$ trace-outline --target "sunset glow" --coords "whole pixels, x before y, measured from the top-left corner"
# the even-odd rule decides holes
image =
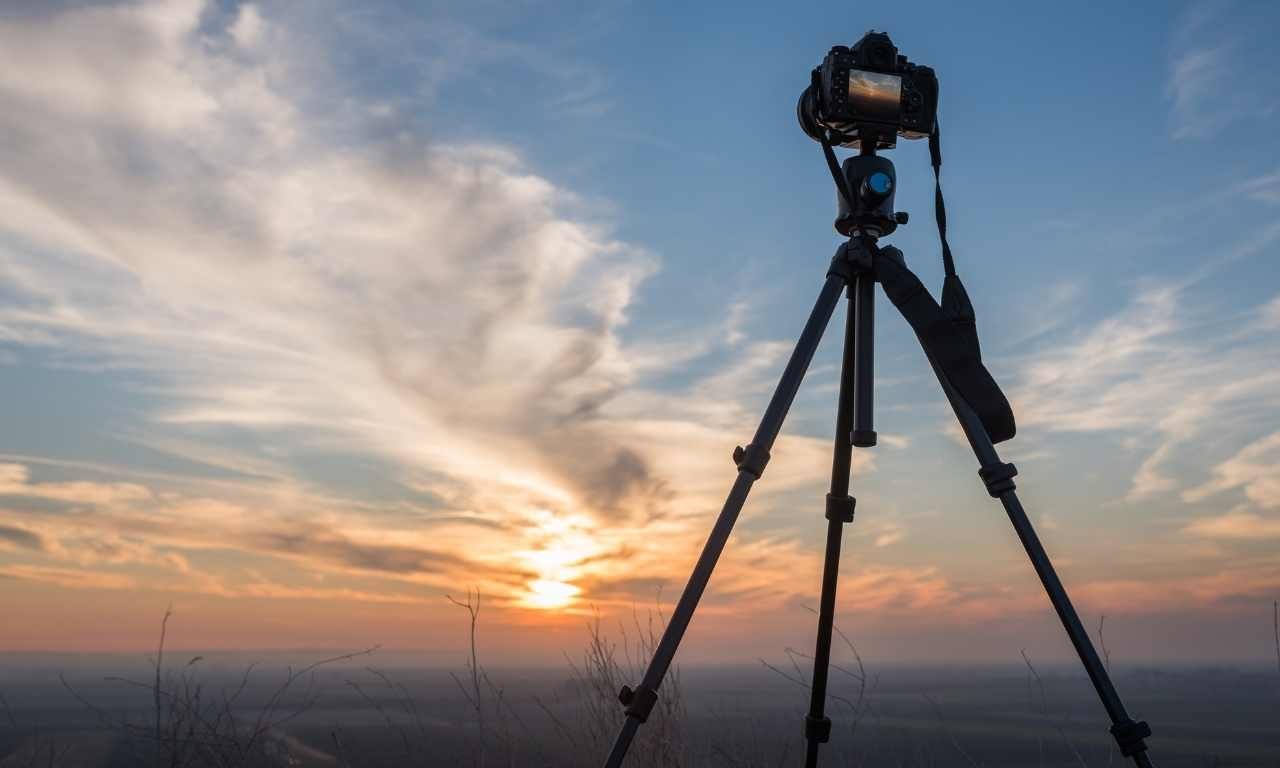
[[[336,14],[309,3],[126,0],[16,4],[0,13],[0,597],[23,618],[0,625],[0,650],[153,650],[156,619],[172,604],[179,646],[413,648],[453,663],[469,645],[468,617],[446,597],[478,593],[482,648],[558,664],[594,619],[612,628],[675,602],[734,479],[733,447],[750,441],[837,248],[832,189],[820,148],[793,123],[796,99],[833,35],[881,23],[880,16],[819,21],[779,4],[723,12],[715,41],[681,9],[607,3],[596,12],[374,1]],[[972,54],[970,39],[990,40],[988,12],[938,6],[935,27],[889,5],[867,10],[900,21],[903,52],[940,69],[947,214],[989,368],[1012,402],[1020,431],[1000,451],[1088,626],[1105,613],[1118,658],[1149,652],[1177,659],[1270,654],[1248,627],[1280,591],[1280,183],[1273,133],[1255,129],[1273,96],[1255,92],[1270,47],[1242,50],[1228,9],[1197,15],[1194,36],[1133,10],[1106,55],[1080,63],[1078,34],[1009,32],[1008,67]],[[868,655],[1007,659],[1026,646],[1068,658],[1040,587],[999,505],[986,494],[914,333],[881,295],[876,323],[875,448],[855,451],[851,492],[859,501],[842,548],[838,617]],[[754,664],[760,655],[809,642],[821,568],[844,313],[841,305],[725,550],[681,653]],[[895,149],[897,206],[912,218],[892,239],[935,295],[942,283],[928,142],[903,139]],[[1189,219],[1214,222],[1211,254],[1182,242]],[[1115,72],[1142,72],[1141,88],[1114,88]],[[639,67],[617,51],[663,52]],[[1105,141],[1080,141],[1081,114]]]
[[[529,607],[541,609],[555,609],[562,608],[571,604],[574,597],[582,591],[578,588],[565,582],[541,579],[529,582],[528,587],[528,593],[523,601]]]

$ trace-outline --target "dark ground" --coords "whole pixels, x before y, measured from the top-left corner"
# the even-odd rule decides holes
[[[0,662],[0,689],[8,708],[0,716],[0,766],[127,766],[274,765],[351,767],[402,765],[479,766],[478,715],[468,698],[471,681],[463,669],[457,683],[447,671],[409,667],[365,668],[372,658],[322,668],[284,694],[251,756],[213,758],[175,748],[184,731],[162,723],[162,754],[156,754],[154,670],[137,661],[109,669],[73,661],[36,661],[15,655]],[[838,672],[830,711],[836,726],[824,766],[1119,766],[1125,763],[1111,746],[1106,719],[1085,678],[1069,667],[1041,667],[1038,680],[1025,665],[1000,667],[888,667],[869,670],[857,717],[858,681]],[[1133,715],[1152,724],[1151,755],[1160,766],[1280,766],[1280,675],[1275,668],[1220,667],[1117,668],[1114,678]],[[684,669],[681,680],[683,716],[677,729],[645,726],[669,741],[635,765],[679,764],[736,766],[797,765],[802,761],[800,726],[808,695],[799,685],[761,667]],[[618,719],[611,702],[586,707],[584,681],[560,670],[493,670],[492,686],[482,685],[486,766],[596,765]],[[240,687],[245,666],[204,660],[189,669],[187,694],[197,682],[207,717],[222,709],[221,696]],[[256,668],[231,709],[238,723],[237,738],[243,738],[285,677],[282,666]],[[184,691],[180,678],[170,675],[163,695]],[[206,731],[187,727],[188,738],[196,743]],[[103,679],[118,674],[140,683]]]

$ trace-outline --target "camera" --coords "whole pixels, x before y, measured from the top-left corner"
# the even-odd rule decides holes
[[[899,135],[909,139],[926,138],[934,131],[939,86],[932,68],[909,62],[897,49],[886,33],[871,31],[851,47],[835,46],[813,72],[810,85],[802,94],[796,109],[799,122],[806,134],[818,141],[829,139],[833,145],[850,147],[893,148]]]

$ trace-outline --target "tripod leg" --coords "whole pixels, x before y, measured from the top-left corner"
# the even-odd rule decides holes
[[[843,526],[853,521],[855,501],[848,493],[853,445],[874,446],[875,438],[871,420],[872,408],[874,317],[875,282],[872,274],[858,274],[850,288],[837,411],[836,430],[830,488],[826,501],[826,515],[828,522],[816,643],[813,665],[810,708],[805,718],[806,766],[813,768],[817,766],[819,746],[830,739],[831,721],[825,715],[825,707]]]
[[[657,692],[753,484],[761,475],[768,460],[770,451],[846,283],[844,273],[835,266],[844,258],[840,250],[825,283],[750,444],[735,451],[738,475],[699,557],[640,683],[637,688],[624,687],[619,697],[626,706],[626,719],[617,736],[606,762],[607,768],[619,768],[639,726],[647,719],[658,699]]]
[[[1110,730],[1123,756],[1131,757],[1139,768],[1149,768],[1152,764],[1146,753],[1147,746],[1144,740],[1152,734],[1147,723],[1130,718],[1072,603],[1016,494],[1013,479],[1017,472],[1012,464],[1002,463],[989,436],[976,413],[960,396],[935,363],[931,359],[935,373],[980,464],[979,473],[991,496],[1000,500],[1060,620],[1113,724]]]

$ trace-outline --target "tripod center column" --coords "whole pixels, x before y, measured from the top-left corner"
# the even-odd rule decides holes
[[[854,421],[850,439],[853,446],[860,447],[871,447],[877,444],[877,436],[873,424],[875,279],[869,271],[862,271],[856,277],[849,289],[853,297],[854,321],[854,383]]]

